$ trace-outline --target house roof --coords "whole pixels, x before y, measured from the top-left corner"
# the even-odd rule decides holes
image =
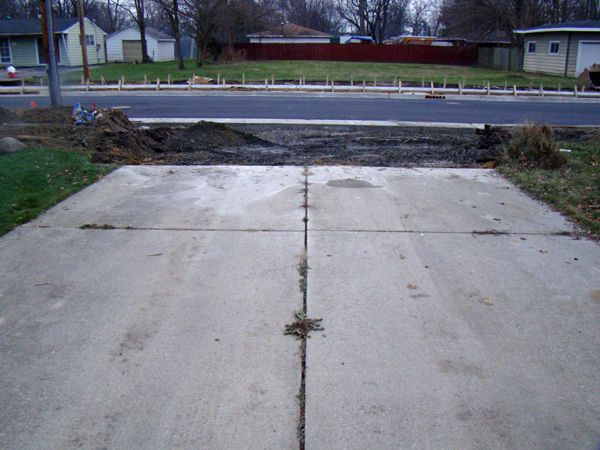
[[[271,29],[248,35],[248,37],[284,37],[295,38],[318,37],[331,37],[331,34],[312,29],[293,23],[288,22],[280,26],[276,26]]]
[[[518,34],[544,33],[553,32],[600,32],[600,21],[594,20],[584,20],[580,21],[568,22],[557,24],[547,24],[526,29],[513,30]]]
[[[160,41],[176,41],[173,37],[166,34],[160,31],[150,27],[147,27],[145,32],[147,36],[150,36]],[[115,32],[108,36],[107,39],[109,39],[123,32],[131,29],[135,30],[139,32],[139,28],[135,26],[131,26]]]
[[[0,21],[0,35],[8,36],[13,35],[42,35],[41,24],[41,19],[4,19]],[[56,33],[63,33],[78,22],[78,18],[54,18],[54,29]]]

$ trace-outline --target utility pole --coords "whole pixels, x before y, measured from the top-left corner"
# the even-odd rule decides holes
[[[78,0],[77,3],[79,23],[80,33],[80,39],[82,55],[83,67],[83,72],[84,82],[87,83],[90,78],[90,74],[88,62],[87,47],[87,40],[85,31],[83,0]]]
[[[56,54],[54,44],[53,18],[51,0],[40,0],[40,7],[44,53],[48,66],[47,74],[48,74],[50,101],[51,106],[62,106],[62,97],[56,61]]]
[[[359,0],[359,18],[360,28],[359,32],[362,37],[366,34],[365,25],[365,0]]]

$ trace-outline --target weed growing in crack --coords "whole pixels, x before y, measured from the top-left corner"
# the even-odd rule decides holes
[[[311,319],[307,317],[305,313],[301,312],[297,312],[295,316],[297,320],[291,324],[286,325],[284,333],[286,335],[294,335],[297,339],[301,340],[305,340],[310,338],[310,331],[323,331],[324,329],[321,325],[322,319]]]

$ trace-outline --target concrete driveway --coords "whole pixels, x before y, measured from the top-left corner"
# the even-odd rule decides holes
[[[125,167],[0,239],[0,448],[30,448],[298,448],[298,427],[308,449],[427,448],[598,448],[600,436],[600,248],[593,242],[575,237],[572,226],[558,214],[526,196],[490,170],[309,167],[163,167]],[[322,318],[323,331],[314,332],[307,343],[305,385],[302,390],[301,342],[282,333],[306,301],[309,318]],[[309,266],[305,296],[299,286],[299,269],[306,251]]]

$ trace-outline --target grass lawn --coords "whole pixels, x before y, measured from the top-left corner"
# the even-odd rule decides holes
[[[571,154],[566,154],[568,162],[564,168],[557,170],[544,170],[536,169],[528,170],[510,163],[500,166],[498,170],[509,178],[519,186],[541,200],[548,202],[580,224],[582,228],[600,237],[600,143],[595,143],[563,146],[572,150]]]
[[[17,226],[33,219],[45,210],[74,193],[94,182],[114,169],[110,166],[91,164],[89,155],[45,148],[31,148],[17,153],[0,156],[0,235],[4,234]]]
[[[515,84],[520,87],[537,87],[541,84],[549,88],[557,87],[560,82],[564,88],[572,89],[575,83],[574,79],[553,76],[511,72],[462,66],[411,64],[299,61],[244,62],[227,64],[208,64],[203,67],[197,67],[193,61],[186,61],[185,70],[177,71],[176,62],[162,62],[147,64],[109,64],[93,68],[91,73],[92,81],[99,81],[103,76],[106,81],[116,82],[124,75],[127,81],[143,81],[144,74],[154,83],[158,77],[164,83],[170,73],[174,80],[185,81],[193,74],[216,79],[218,75],[227,80],[241,82],[244,73],[247,81],[264,83],[265,78],[275,77],[276,81],[293,81],[306,76],[306,82],[332,80],[349,82],[352,76],[356,83],[362,83],[363,78],[371,84],[377,76],[378,83],[392,84],[395,77],[403,82],[420,83],[424,80],[427,85],[431,80],[440,85],[446,77],[448,83],[456,85],[460,80],[465,80],[468,86],[484,86],[488,81],[496,86],[503,86],[505,81],[511,86]],[[81,80],[81,71],[64,74],[67,80],[76,81]]]

